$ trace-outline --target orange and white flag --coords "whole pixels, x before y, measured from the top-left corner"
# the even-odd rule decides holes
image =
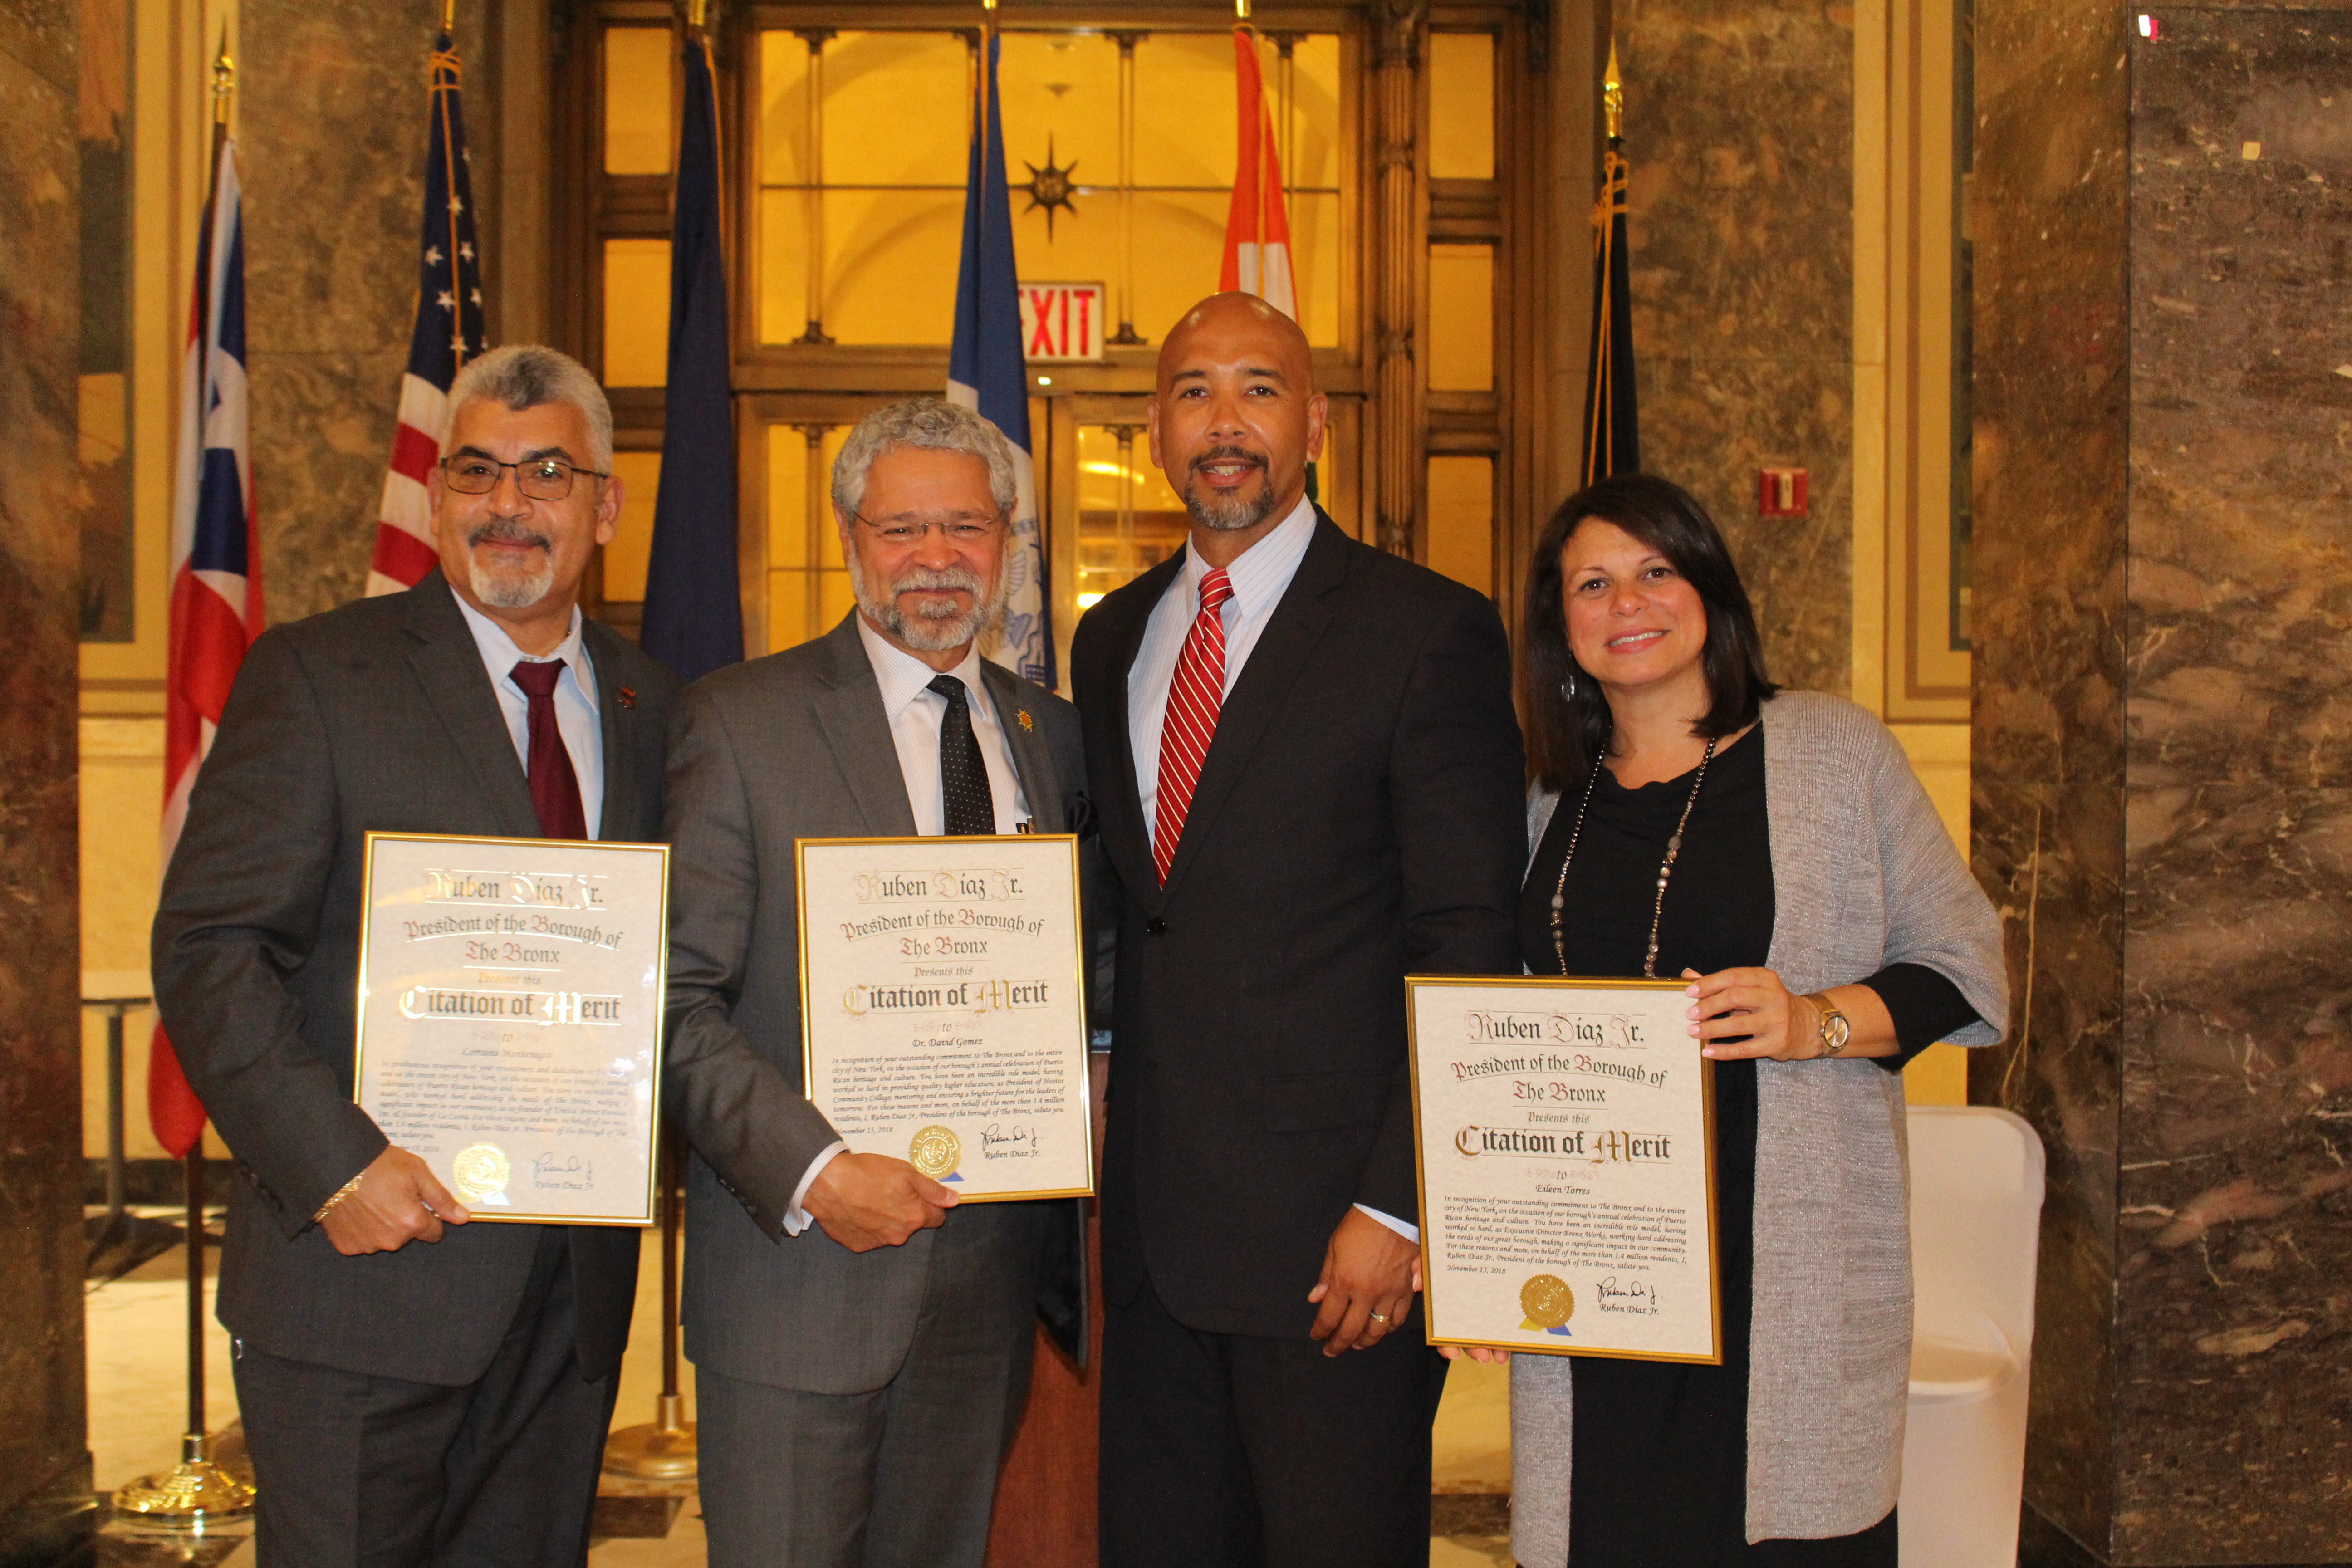
[[[1238,155],[1220,280],[1220,290],[1256,294],[1296,320],[1297,314],[1288,224],[1277,146],[1265,95],[1255,38],[1248,28],[1234,28],[1238,97]]]

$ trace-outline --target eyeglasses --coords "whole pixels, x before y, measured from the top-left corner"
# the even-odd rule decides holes
[[[503,463],[474,455],[462,455],[440,460],[445,483],[452,491],[472,495],[488,494],[498,488],[505,469],[515,469],[520,492],[528,499],[554,501],[568,498],[575,474],[599,479],[610,475],[580,468],[554,458],[537,458],[516,463]]]
[[[998,533],[1001,526],[996,519],[971,513],[956,513],[940,520],[926,521],[901,517],[877,521],[856,515],[856,519],[884,542],[895,546],[911,546],[919,543],[928,532],[935,529],[950,544],[965,545],[981,543]]]

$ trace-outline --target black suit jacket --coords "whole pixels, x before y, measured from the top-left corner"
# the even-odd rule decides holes
[[[1318,512],[1315,537],[1224,703],[1164,889],[1156,878],[1129,744],[1128,682],[1150,613],[1181,567],[1181,555],[1103,599],[1078,626],[1072,664],[1103,840],[1122,892],[1104,1210],[1105,1287],[1123,1301],[1148,1278],[1178,1321],[1205,1331],[1305,1336],[1317,1310],[1307,1302],[1333,1229],[1355,1202],[1408,1220],[1417,1214],[1402,978],[1409,973],[1517,973],[1515,911],[1524,851],[1521,741],[1511,700],[1508,643],[1490,601],[1423,568],[1351,541]]]
[[[194,792],[153,927],[152,963],[158,1006],[182,1065],[237,1162],[217,1306],[224,1325],[267,1353],[362,1373],[455,1386],[478,1379],[511,1321],[543,1226],[510,1223],[449,1226],[442,1241],[354,1258],[339,1255],[310,1216],[383,1149],[385,1137],[352,1100],[363,840],[369,830],[538,837],[529,784],[478,650],[451,591],[436,570],[407,593],[362,601],[267,633],[248,650]],[[583,634],[596,673],[604,740],[602,838],[648,841],[659,833],[666,727],[676,683],[661,666],[593,620]],[[633,1302],[640,1236],[631,1228],[569,1227],[583,1372],[593,1379],[618,1365]]]

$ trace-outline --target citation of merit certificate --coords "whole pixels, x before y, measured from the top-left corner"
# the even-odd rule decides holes
[[[1432,1344],[1485,1345],[1526,1352],[1721,1363],[1721,1338],[1714,1207],[1712,1065],[1687,1032],[1685,981],[1409,977],[1427,1337]]]
[[[667,942],[667,847],[656,845],[371,833],[366,837],[354,1097],[391,1142],[421,1156],[476,1219],[643,1226],[653,1223]]]
[[[903,1158],[968,1201],[1092,1194],[1094,1181],[1076,839],[1068,834],[992,837],[803,839],[798,846],[805,1092],[853,1151]]]

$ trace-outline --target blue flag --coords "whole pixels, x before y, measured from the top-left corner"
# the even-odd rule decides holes
[[[1013,449],[1018,494],[1013,519],[1015,535],[1007,550],[1007,608],[988,657],[1048,689],[1055,684],[1045,561],[1039,521],[1027,405],[1028,376],[1022,336],[1009,195],[995,80],[999,40],[991,37],[979,91],[981,103],[970,153],[962,248],[947,395],[949,400],[977,410],[1006,437]]]
[[[738,562],[738,481],[730,384],[728,300],[721,248],[719,160],[714,87],[708,44],[698,37],[688,47],[675,199],[665,429],[641,638],[645,649],[687,682],[743,658],[743,636]]]

